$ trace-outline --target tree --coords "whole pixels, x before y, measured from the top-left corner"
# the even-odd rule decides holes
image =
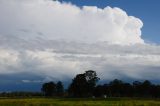
[[[124,85],[123,81],[116,79],[114,80],[109,83],[110,89],[112,96],[120,97],[123,93],[124,88],[123,90],[123,83]]]
[[[123,88],[122,92],[122,96],[129,97],[133,97],[133,88],[131,84],[129,83],[125,83],[121,86],[124,86],[121,88]]]
[[[92,96],[93,94],[93,92],[97,82],[101,79],[99,77],[98,79],[96,72],[92,70],[89,70],[84,73],[85,75],[86,80],[87,84],[87,91],[89,92],[87,92],[89,96]]]
[[[64,88],[62,82],[60,81],[58,81],[56,85],[56,95],[58,96],[62,96],[64,92]]]
[[[100,85],[96,86],[93,93],[95,97],[101,97],[105,95],[106,95],[106,90],[107,90],[105,85]]]
[[[138,97],[142,96],[143,89],[142,86],[142,82],[138,81],[134,81],[132,87],[133,85],[134,92],[134,96]]]
[[[45,83],[43,84],[41,89],[45,96],[54,96],[56,92],[56,84],[53,82],[47,82],[49,83]]]
[[[146,80],[142,83],[141,87],[142,85],[142,92],[144,97],[148,97],[152,95],[150,95],[151,93],[152,83],[150,81]]]
[[[69,90],[69,95],[75,97],[85,97],[85,96],[87,92],[87,88],[86,90],[87,86],[87,83],[85,77],[85,75],[83,74],[80,74],[76,75],[76,76],[72,81],[71,86],[70,84],[69,88],[68,92]]]
[[[77,97],[85,97],[92,96],[93,94],[94,89],[96,84],[99,79],[97,76],[95,71],[90,70],[88,71],[84,72],[86,73],[76,75],[76,76],[72,81],[71,85],[70,85],[68,90],[70,95],[70,96]]]

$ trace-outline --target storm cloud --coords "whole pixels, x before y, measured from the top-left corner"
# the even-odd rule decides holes
[[[25,73],[29,73],[33,75],[44,77],[44,80],[53,78],[63,80],[66,78],[71,78],[75,75],[90,69],[97,71],[98,75],[103,79],[124,78],[122,77],[137,79],[158,79],[160,74],[159,68],[160,68],[160,45],[147,44],[142,38],[141,30],[143,23],[140,19],[133,16],[129,16],[125,11],[117,7],[112,8],[108,6],[102,9],[95,6],[84,6],[81,8],[75,5],[68,3],[62,3],[58,1],[44,0],[1,0],[0,3],[0,75]],[[28,81],[28,79],[24,79],[21,81]]]

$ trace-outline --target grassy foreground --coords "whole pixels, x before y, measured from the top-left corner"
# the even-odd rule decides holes
[[[143,99],[137,99],[121,98],[115,98],[99,99],[53,99],[49,98],[51,99],[41,98],[34,98],[30,99],[0,99],[0,106],[160,106],[160,100]]]

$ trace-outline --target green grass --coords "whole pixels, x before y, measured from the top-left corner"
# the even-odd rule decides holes
[[[49,99],[45,98],[34,98],[30,99],[0,99],[0,106],[160,106],[160,100],[144,99],[138,99],[122,98],[115,98],[99,99],[55,99],[47,98]]]

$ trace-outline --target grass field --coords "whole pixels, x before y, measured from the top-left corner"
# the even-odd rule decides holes
[[[137,99],[121,98],[115,98],[99,99],[53,99],[49,98],[51,99],[41,98],[34,98],[30,99],[0,99],[0,106],[160,106],[160,100],[156,99],[158,100],[144,99]]]

